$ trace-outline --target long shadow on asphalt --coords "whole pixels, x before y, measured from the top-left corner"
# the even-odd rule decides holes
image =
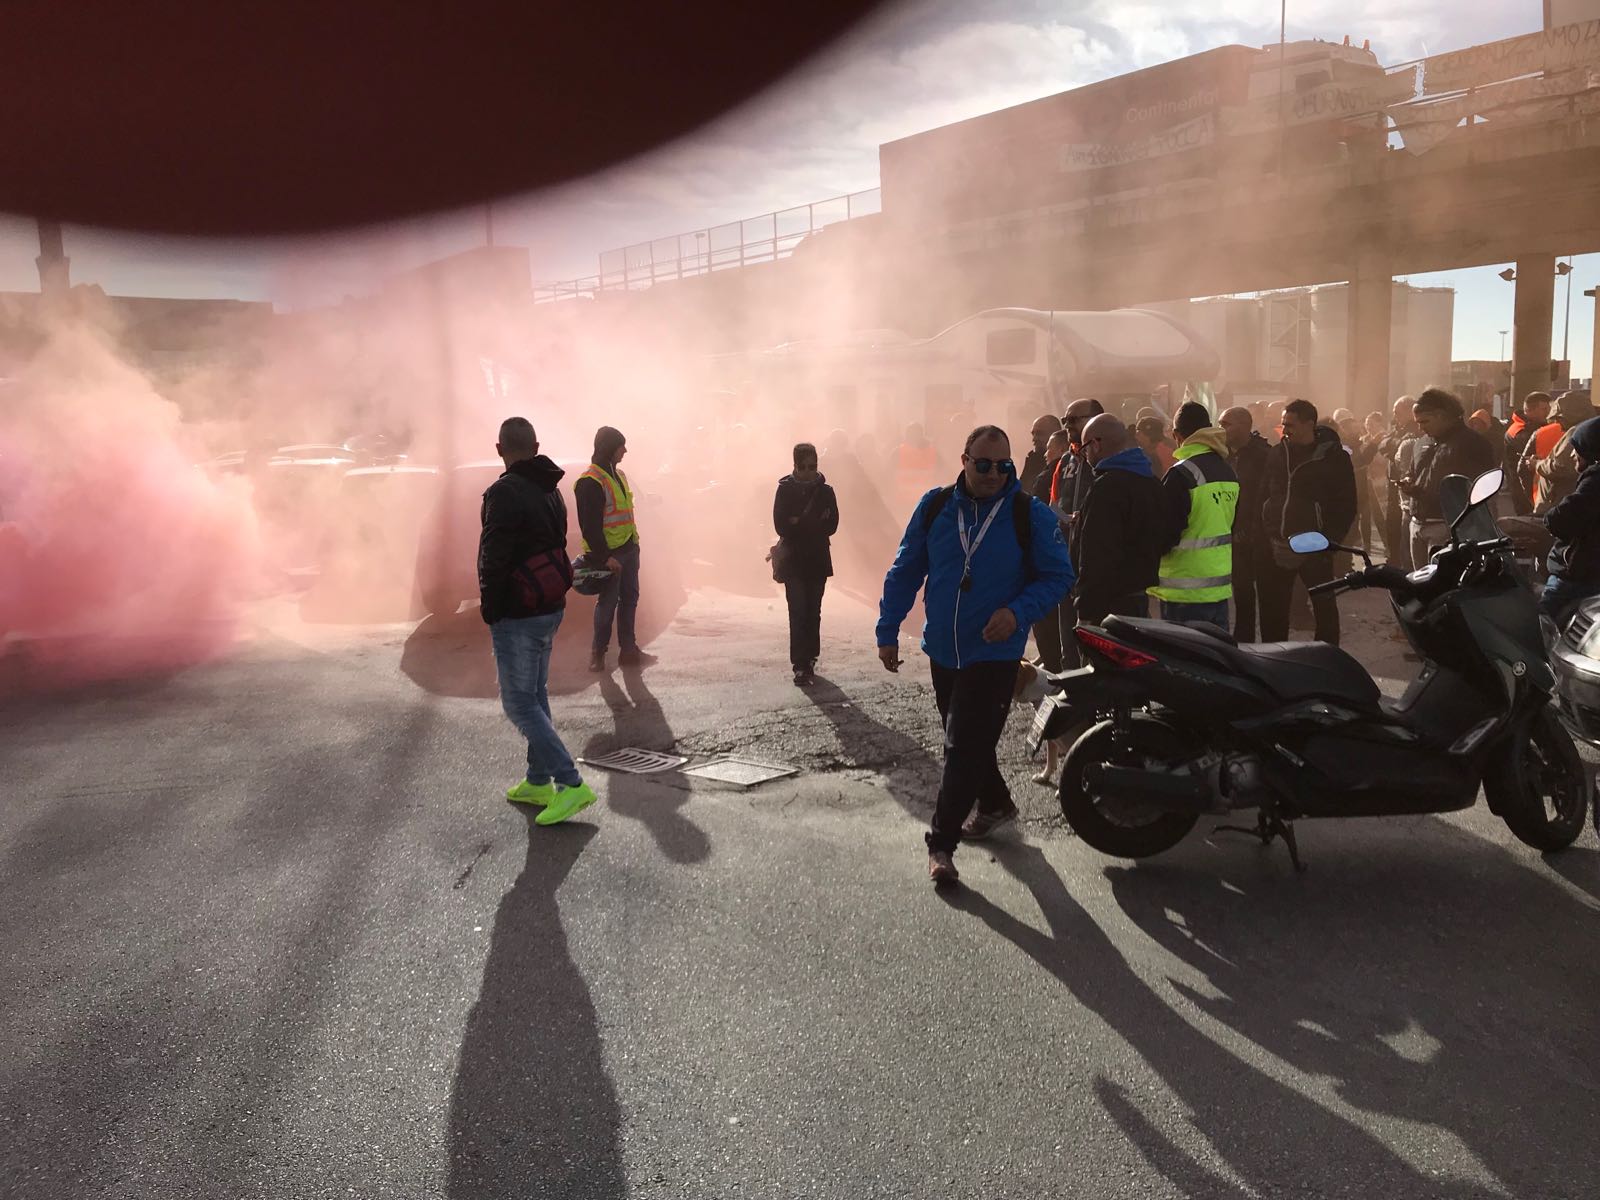
[[[1492,1189],[1423,1173],[1369,1131],[1243,1060],[1186,1019],[1142,980],[1100,926],[1080,907],[1037,847],[996,844],[996,861],[1029,889],[1049,928],[1042,933],[969,889],[947,897],[1029,955],[1137,1051],[1187,1110],[1197,1131],[1251,1191],[1245,1193],[1199,1164],[1135,1111],[1115,1086],[1101,1080],[1099,1098],[1151,1165],[1187,1195],[1276,1195],[1295,1189],[1395,1197],[1575,1196],[1585,1191],[1597,1167],[1596,1036],[1592,1033],[1594,913],[1487,841],[1453,831],[1419,849],[1415,838],[1394,833],[1360,838],[1362,850],[1306,877],[1293,877],[1254,856],[1207,855],[1203,869],[1184,862],[1109,869],[1114,895],[1129,917],[1154,941],[1206,977],[1220,997],[1173,981],[1185,1000],[1309,1076],[1332,1077],[1344,1102],[1367,1113],[1434,1126],[1457,1136],[1500,1183]]]
[[[1568,882],[1600,901],[1600,850],[1587,847],[1572,847],[1565,851],[1546,855],[1545,863]]]
[[[909,814],[924,822],[931,817],[942,771],[942,764],[918,739],[873,720],[863,706],[826,678],[818,675],[816,682],[804,691],[807,698],[832,724],[842,749],[857,766],[874,770],[884,778],[892,797]]]
[[[656,782],[651,776],[614,772],[608,776],[607,809],[644,824],[665,856],[676,863],[689,864],[704,861],[711,851],[708,835],[680,812],[691,796],[686,790]],[[641,669],[623,670],[623,689],[609,671],[598,676],[601,693],[616,719],[615,732],[591,737],[582,754],[591,758],[625,746],[671,753],[678,740],[657,699],[647,688]]]
[[[446,697],[493,699],[499,696],[497,673],[489,631],[475,607],[446,617],[433,615],[420,622],[408,638],[403,649],[400,666],[403,673],[425,692]],[[559,629],[552,656],[549,689],[552,695],[567,695],[586,689],[594,678],[586,673],[588,613],[570,613]]]
[[[205,820],[205,790],[162,787],[124,797],[114,776],[54,799],[16,839],[1,871],[9,896],[0,909],[0,948],[49,931],[73,942],[79,978],[11,977],[0,1022],[12,1029],[30,1013],[55,1012],[60,1026],[6,1067],[0,1094],[0,1179],[27,1176],[34,1195],[198,1195],[239,1195],[246,1180],[280,1179],[281,1130],[257,1123],[263,1096],[279,1095],[305,1066],[306,1030],[321,1019],[355,929],[366,916],[383,847],[372,831],[383,826],[430,742],[433,709],[419,705],[401,726],[373,734],[385,750],[375,769],[362,769],[374,756],[341,742],[303,746],[270,765],[271,789],[224,828]],[[237,936],[263,938],[247,982],[212,994],[198,979],[237,968],[201,957],[218,945],[193,923],[195,909],[222,896],[222,911],[238,911]],[[270,925],[254,925],[252,884],[272,876],[273,864],[296,864],[292,898],[274,888],[261,900]],[[190,939],[174,943],[168,921]]]
[[[468,1019],[450,1101],[448,1196],[453,1200],[494,1200],[514,1196],[566,1197],[622,1197],[628,1190],[619,1144],[620,1107],[603,1059],[596,1013],[586,983],[572,958],[561,922],[556,893],[596,828],[578,823],[538,829],[528,813],[528,848],[523,870],[498,906],[479,997]]]
[[[424,691],[447,697],[490,699],[498,697],[498,683],[489,630],[475,605],[444,617],[434,613],[420,622],[405,641],[400,664],[403,674]],[[549,683],[550,694],[560,696],[583,692],[595,682],[595,676],[586,669],[593,632],[593,604],[576,596],[570,602],[554,643]],[[638,617],[638,633],[641,645],[648,646],[669,628],[687,599],[681,589],[668,589],[642,597]]]
[[[1600,1043],[1591,1020],[1600,977],[1593,960],[1600,919],[1583,903],[1506,848],[1429,821],[1427,839],[1367,836],[1361,844],[1371,852],[1332,859],[1316,879],[1267,879],[1247,858],[1223,861],[1217,879],[1176,868],[1115,869],[1109,873],[1117,903],[1152,939],[1208,978],[1220,997],[1175,985],[1195,1005],[1301,1071],[1331,1079],[1343,1099],[1355,1108],[1451,1131],[1513,1195],[1576,1195],[1600,1168],[1595,1132],[1600,1116]],[[1317,940],[1309,963],[1290,955],[1309,936]]]

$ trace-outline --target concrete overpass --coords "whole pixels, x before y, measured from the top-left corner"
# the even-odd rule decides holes
[[[1263,71],[1240,58],[1264,52],[1228,47],[885,146],[883,213],[837,224],[803,240],[787,258],[735,270],[713,270],[637,292],[596,296],[691,323],[720,349],[749,348],[817,334],[819,320],[844,328],[894,327],[925,335],[984,308],[1092,309],[1339,282],[1351,284],[1346,395],[1353,408],[1376,409],[1388,403],[1392,277],[1506,262],[1516,262],[1514,369],[1515,394],[1549,388],[1556,258],[1600,251],[1600,20],[1395,67],[1345,63],[1348,73],[1293,92],[1297,112],[1288,146],[1303,139],[1312,155],[1285,154],[1285,128],[1261,130],[1262,99],[1252,91],[1225,102],[1229,78],[1258,80]],[[891,188],[890,149],[939,138],[985,156],[981,166],[957,162],[974,181],[1012,161],[1029,163],[1014,192],[988,182],[985,204],[953,221],[918,212],[922,192],[946,186],[941,150]],[[1191,129],[1202,97],[1209,126],[1199,149],[1125,163],[1081,174],[1037,161],[1059,151],[1102,153],[1151,143],[1127,142],[1132,122],[1169,109]],[[1231,136],[1229,116],[1258,117],[1245,136]],[[1169,69],[1152,104],[1148,77]],[[1266,98],[1267,105],[1288,103],[1289,87]]]
[[[1003,247],[935,254],[885,229],[897,269],[887,277],[886,311],[916,313],[920,324],[938,325],[974,310],[1006,303],[1040,308],[1097,309],[1155,301],[1349,281],[1351,289],[1348,396],[1373,409],[1386,399],[1392,277],[1508,262],[1516,262],[1514,373],[1517,394],[1548,387],[1557,256],[1600,251],[1600,117],[1581,117],[1498,130],[1488,124],[1460,129],[1453,140],[1419,157],[1379,144],[1353,145],[1350,162],[1286,174],[1215,180],[1166,212],[1139,217],[1114,202],[1087,209],[1080,230],[1059,238],[1015,241]]]

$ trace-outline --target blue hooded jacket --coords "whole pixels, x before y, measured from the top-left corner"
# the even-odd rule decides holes
[[[1147,477],[1154,478],[1154,471],[1149,457],[1141,448],[1134,446],[1107,457],[1099,462],[1094,469],[1096,473],[1109,470],[1120,470]]]
[[[1021,661],[1031,627],[1060,604],[1072,590],[1074,575],[1057,516],[1046,504],[1030,497],[1032,572],[1027,571],[1010,510],[1020,486],[1014,475],[994,498],[979,503],[960,482],[925,534],[925,512],[943,489],[929,490],[917,505],[885,582],[877,631],[878,646],[897,644],[901,626],[923,586],[926,617],[921,646],[932,661],[954,670],[982,661]],[[960,590],[966,560],[958,532],[958,514],[965,514],[970,539],[974,537],[996,505],[1002,506],[972,557],[970,590]],[[991,644],[983,640],[982,631],[996,612],[1008,607],[1016,617],[1017,629],[1009,639]]]

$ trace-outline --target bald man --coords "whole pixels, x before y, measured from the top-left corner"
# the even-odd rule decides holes
[[[1046,471],[1046,453],[1050,437],[1062,428],[1062,420],[1051,414],[1045,414],[1036,420],[1030,430],[1032,446],[1019,472],[1018,479],[1023,490],[1031,495],[1037,495],[1036,484]]]
[[[1396,482],[1410,473],[1415,449],[1422,434],[1414,418],[1415,400],[1410,395],[1402,395],[1392,405],[1390,431],[1378,444],[1378,453],[1388,464],[1388,481],[1383,532],[1386,561],[1407,571],[1412,569],[1409,541],[1409,499],[1400,492]]]
[[[1223,412],[1218,420],[1227,441],[1230,463],[1239,480],[1240,490],[1233,534],[1234,637],[1240,642],[1255,642],[1257,633],[1259,563],[1262,556],[1268,552],[1263,523],[1263,503],[1265,499],[1265,481],[1270,445],[1262,435],[1254,430],[1254,417],[1248,408],[1237,406]]]
[[[1102,414],[1085,423],[1082,439],[1084,457],[1094,480],[1070,530],[1069,548],[1078,575],[1074,596],[1078,623],[1092,625],[1102,623],[1109,614],[1147,618],[1150,610],[1146,590],[1158,582],[1165,518],[1161,486],[1145,453],[1134,443],[1125,424],[1112,414]]]

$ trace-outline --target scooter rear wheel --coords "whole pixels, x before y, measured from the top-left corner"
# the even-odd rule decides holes
[[[1176,765],[1192,757],[1194,752],[1170,726],[1148,715],[1134,714],[1128,727],[1131,752],[1117,752],[1113,742],[1113,722],[1107,721],[1094,725],[1070,748],[1063,764],[1059,794],[1063,814],[1068,824],[1086,844],[1104,854],[1127,858],[1142,858],[1161,853],[1175,846],[1195,827],[1198,815],[1174,813],[1124,802],[1095,793],[1086,783],[1085,772],[1091,764],[1106,763],[1157,770]]]
[[[1484,787],[1495,809],[1518,840],[1544,852],[1559,851],[1571,845],[1584,829],[1589,797],[1588,775],[1571,737],[1552,708],[1547,707],[1535,718],[1526,738],[1506,746],[1503,754],[1497,756],[1485,773]]]

